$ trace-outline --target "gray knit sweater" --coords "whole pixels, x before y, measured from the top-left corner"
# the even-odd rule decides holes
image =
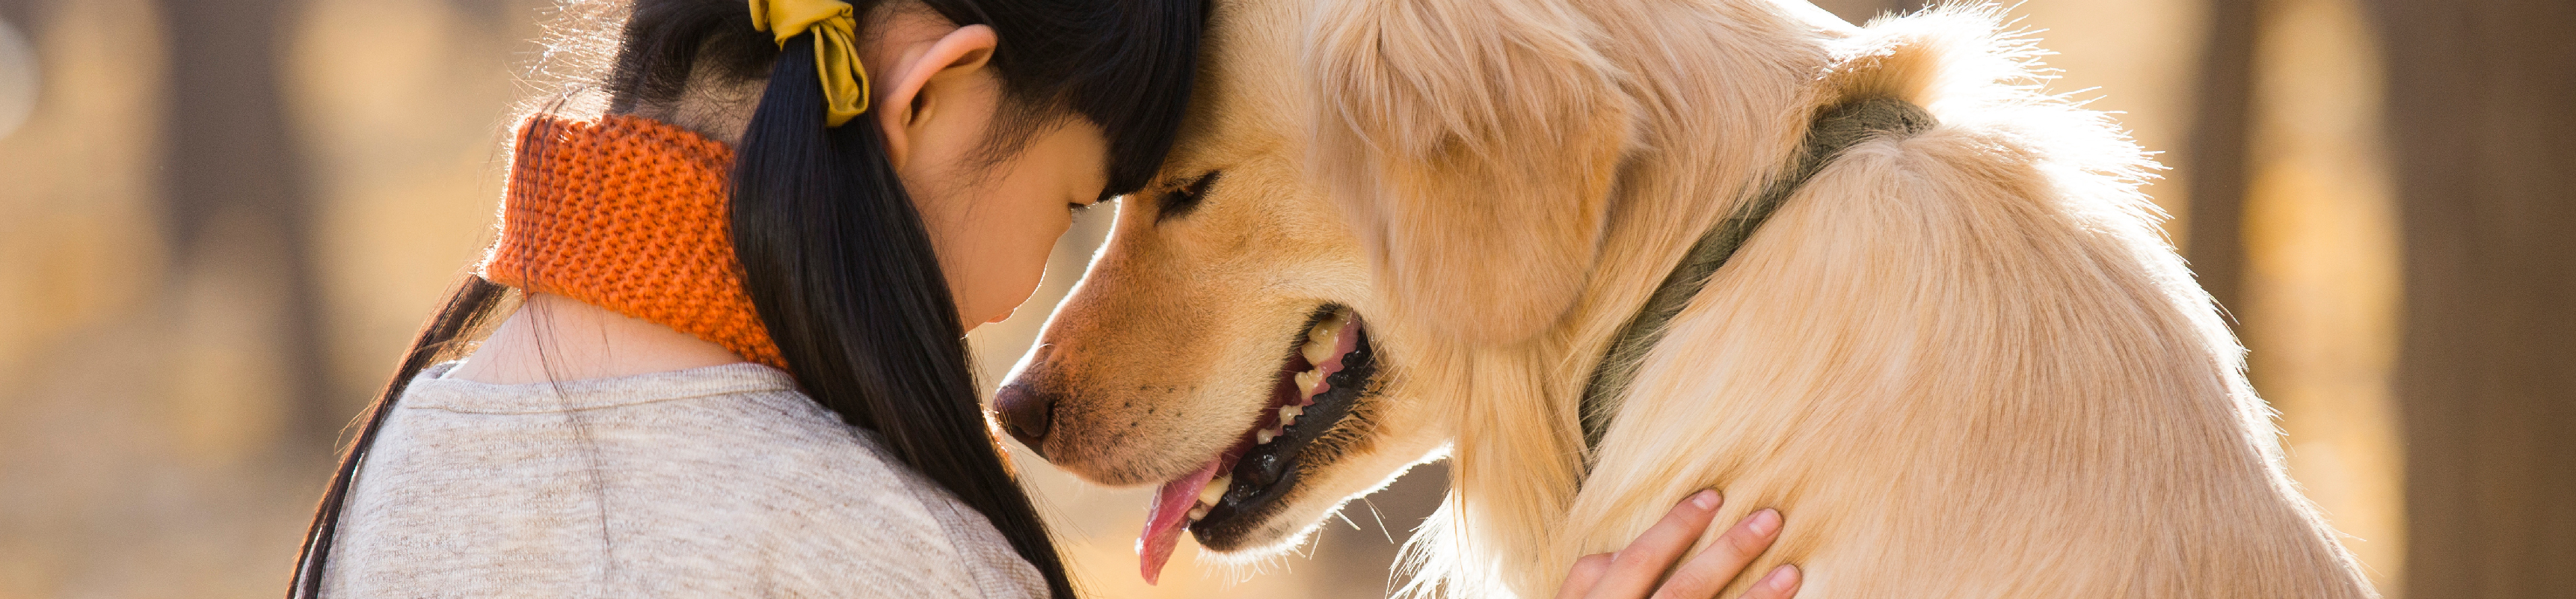
[[[432,368],[411,383],[365,459],[350,495],[325,574],[325,594],[336,597],[758,597],[1021,598],[1047,595],[1042,577],[976,512],[884,452],[871,432],[849,427],[796,391],[787,374],[761,365],[737,364],[639,376],[528,385],[495,385],[445,378],[449,364]]]

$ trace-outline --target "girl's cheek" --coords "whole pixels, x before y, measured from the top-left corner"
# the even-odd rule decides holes
[[[1041,284],[1054,243],[1069,229],[1069,222],[1049,223],[1041,219],[1031,219],[1026,226],[1002,234],[991,247],[998,250],[982,257],[980,263],[971,266],[978,279],[970,286],[977,295],[974,308],[992,311],[981,315],[967,315],[971,322],[997,322],[1008,317],[1027,301]]]

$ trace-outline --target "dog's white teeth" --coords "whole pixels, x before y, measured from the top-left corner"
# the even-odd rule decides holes
[[[1230,473],[1212,480],[1202,491],[1199,497],[1199,501],[1203,506],[1217,504],[1230,485]]]
[[[1338,340],[1341,330],[1349,321],[1348,310],[1338,310],[1332,314],[1317,322],[1307,333],[1307,342],[1303,350],[1311,363],[1320,363],[1324,359],[1331,358],[1330,353],[1338,344]],[[1324,354],[1321,358],[1316,357],[1319,351]],[[1316,345],[1322,346],[1319,350]]]
[[[1306,397],[1311,397],[1321,392],[1324,378],[1320,370],[1311,370],[1295,374],[1294,381],[1302,395]]]
[[[1302,406],[1283,406],[1278,409],[1278,413],[1282,428],[1294,425],[1303,410]]]
[[[1333,357],[1333,351],[1337,345],[1333,340],[1321,338],[1312,338],[1303,345],[1301,349],[1302,356],[1307,359],[1310,364],[1321,364]]]
[[[1210,507],[1206,505],[1199,505],[1192,508],[1187,514],[1187,518],[1192,521],[1202,520],[1210,510]]]
[[[1268,429],[1256,430],[1256,444],[1265,444],[1269,443],[1276,438],[1277,434]]]
[[[1333,344],[1338,343],[1339,325],[1328,320],[1316,325],[1308,331],[1307,337],[1310,344],[1316,343]]]

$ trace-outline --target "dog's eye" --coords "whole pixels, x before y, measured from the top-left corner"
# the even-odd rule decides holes
[[[1158,222],[1187,215],[1199,205],[1207,189],[1213,185],[1219,177],[1220,173],[1210,172],[1185,185],[1164,194],[1159,200]]]

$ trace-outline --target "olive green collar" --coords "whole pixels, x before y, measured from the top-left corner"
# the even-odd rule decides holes
[[[1857,144],[1879,136],[1902,137],[1917,134],[1937,124],[1927,110],[1908,102],[1883,97],[1844,102],[1822,112],[1812,123],[1800,152],[1792,159],[1792,163],[1736,215],[1725,218],[1703,235],[1627,324],[1621,330],[1595,370],[1583,396],[1580,411],[1587,456],[1597,449],[1621,398],[1647,354],[1667,332],[1667,326],[1780,204],[1813,177],[1827,162]]]

